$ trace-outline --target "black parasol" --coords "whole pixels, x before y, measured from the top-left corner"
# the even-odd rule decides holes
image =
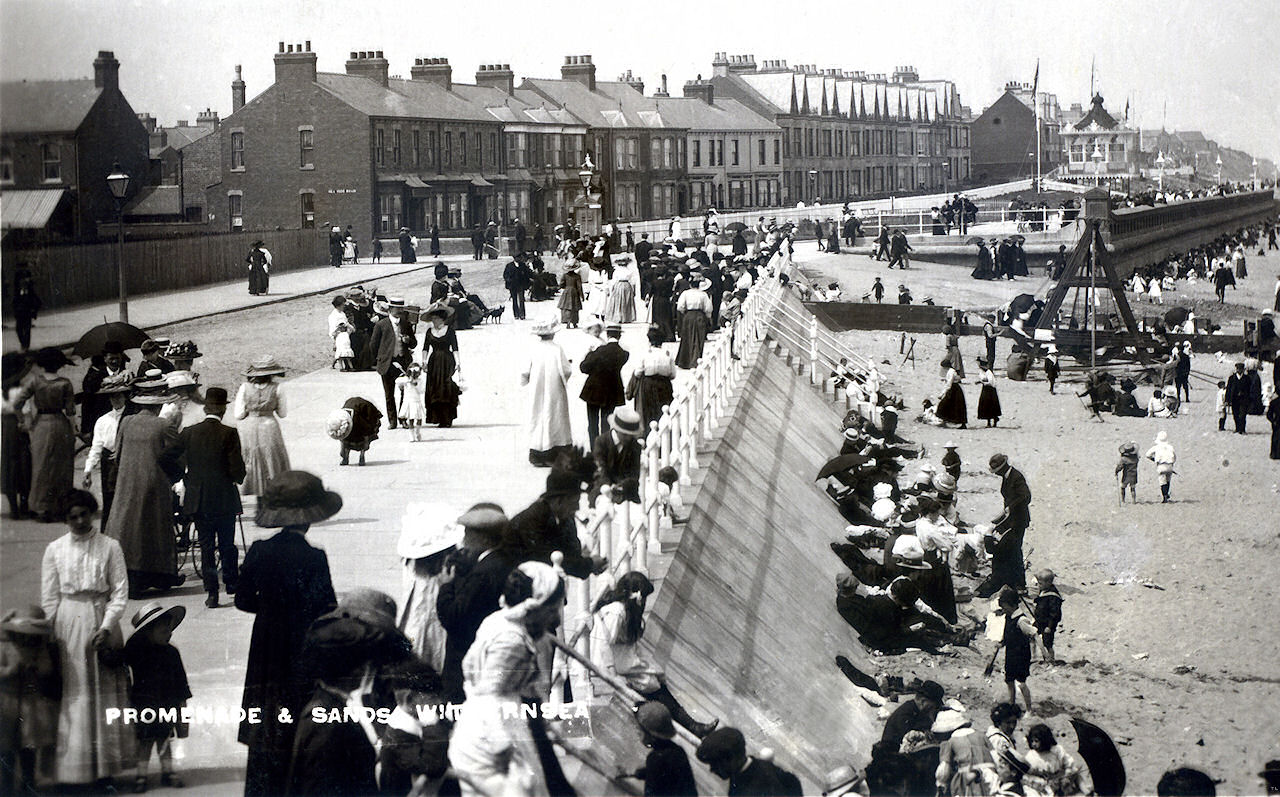
[[[828,461],[819,472],[814,480],[819,480],[860,466],[873,460],[865,456],[856,453],[838,456]]]
[[[104,345],[109,342],[116,342],[124,349],[137,348],[150,337],[146,332],[132,325],[121,322],[108,322],[94,327],[84,334],[75,345],[74,352],[79,357],[91,357],[102,353]]]
[[[1167,310],[1163,317],[1165,324],[1170,327],[1181,325],[1185,323],[1189,315],[1189,309],[1182,307],[1175,307]]]
[[[725,232],[732,233],[739,231],[748,229],[747,225],[742,222],[731,222],[723,228]]]
[[[1033,295],[1024,293],[1017,296],[1012,299],[1009,304],[1010,314],[1016,316],[1026,312],[1033,308],[1036,300]]]
[[[1123,794],[1126,783],[1126,774],[1122,759],[1115,743],[1107,733],[1097,726],[1085,720],[1073,716],[1070,720],[1079,740],[1079,750],[1081,757],[1090,771],[1094,785],[1094,792],[1100,797],[1118,797]]]
[[[986,244],[986,239],[980,236],[971,236],[965,241],[966,245]]]
[[[1006,240],[1019,243],[1024,243],[1026,239],[1023,235],[1017,234],[1007,236]]]

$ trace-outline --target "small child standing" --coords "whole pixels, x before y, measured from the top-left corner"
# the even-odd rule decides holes
[[[176,606],[165,609],[154,601],[143,606],[132,618],[133,632],[124,648],[124,658],[132,673],[131,706],[140,711],[144,709],[180,709],[192,695],[179,651],[170,642],[173,631],[185,617],[185,608]],[[152,722],[138,722],[135,727],[138,744],[137,772],[133,790],[137,794],[147,790],[147,772],[153,746],[159,759],[161,768],[160,785],[179,789],[185,784],[173,771],[172,737],[187,737],[186,724],[157,719]]]
[[[62,684],[56,644],[52,641],[53,624],[38,606],[24,611],[10,610],[0,623],[0,795],[36,793],[37,773],[49,771],[55,751]]]
[[[1132,500],[1136,505],[1136,486],[1138,479],[1138,468],[1139,460],[1136,443],[1129,442],[1119,446],[1120,459],[1115,468],[1115,473],[1120,483],[1120,504],[1125,503],[1125,492],[1127,487]]]
[[[1169,503],[1171,499],[1171,479],[1175,472],[1176,454],[1173,447],[1168,441],[1167,431],[1161,430],[1158,434],[1154,445],[1146,452],[1145,457],[1156,463],[1162,496],[1162,503]]]
[[[1002,642],[1005,649],[1004,677],[1008,690],[1010,703],[1017,704],[1016,690],[1021,692],[1028,712],[1032,711],[1032,698],[1027,682],[1030,672],[1032,641],[1036,635],[1036,628],[1021,608],[1021,601],[1017,592],[1006,584],[998,595],[998,605],[1005,618]]]
[[[665,466],[658,471],[658,499],[664,519],[671,524],[684,522],[687,518],[684,505],[679,490],[677,470],[671,466]]]
[[[352,371],[354,367],[354,360],[355,354],[350,340],[351,326],[344,322],[339,322],[335,328],[335,346],[334,359],[341,371]]]
[[[1043,648],[1045,663],[1057,664],[1056,655],[1054,651],[1054,641],[1057,628],[1063,618],[1061,608],[1063,599],[1055,583],[1055,575],[1052,570],[1044,569],[1035,574],[1037,593],[1034,603],[1035,626]]]
[[[408,365],[407,373],[396,379],[397,413],[401,426],[410,429],[412,442],[422,441],[421,428],[426,418],[425,396],[426,382],[422,375],[422,368],[418,363],[413,362]]]
[[[876,303],[882,303],[883,298],[885,291],[885,289],[880,277],[875,277],[872,289],[872,293],[875,299]]]
[[[946,452],[941,459],[941,464],[945,471],[949,475],[958,482],[961,472],[962,461],[956,450],[957,446],[954,442],[949,441],[943,446]]]
[[[1225,431],[1225,427],[1227,416],[1227,412],[1226,381],[1218,381],[1217,386],[1217,393],[1215,409],[1218,420],[1218,431]]]

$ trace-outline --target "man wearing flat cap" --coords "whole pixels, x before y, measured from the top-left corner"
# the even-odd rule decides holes
[[[234,536],[236,517],[242,510],[238,486],[245,479],[246,471],[238,431],[222,422],[228,403],[228,392],[222,387],[209,387],[205,397],[205,416],[201,422],[188,426],[179,433],[173,454],[183,468],[185,491],[182,514],[194,520],[201,551],[201,573],[206,594],[206,608],[217,608],[219,595],[217,561],[221,561],[222,579],[228,594],[234,595],[238,578],[238,552]]]
[[[992,524],[993,537],[987,539],[987,547],[991,555],[991,574],[975,592],[978,597],[986,598],[997,593],[1003,586],[1007,585],[1021,592],[1025,592],[1025,568],[1022,549],[1023,539],[1030,522],[1029,507],[1031,494],[1024,475],[1009,464],[1008,459],[1003,453],[997,453],[990,458],[989,465],[991,472],[1002,479],[1000,490],[1004,506],[1002,513]]]
[[[795,775],[775,765],[772,761],[747,755],[743,734],[736,728],[727,727],[712,731],[700,743],[696,753],[698,760],[706,764],[714,774],[728,782],[727,794],[733,797],[752,795],[779,797],[799,797],[802,793],[801,783]]]
[[[436,603],[438,619],[446,632],[444,663],[441,674],[444,686],[443,699],[457,703],[464,701],[462,661],[484,619],[499,608],[499,599],[508,575],[515,565],[501,546],[509,521],[500,506],[490,503],[481,503],[474,505],[456,521],[465,530],[458,556],[446,561],[441,577]]]
[[[519,562],[533,560],[551,563],[551,554],[559,550],[564,556],[562,567],[566,574],[580,579],[602,572],[608,563],[604,558],[587,554],[578,536],[575,514],[578,507],[584,476],[555,466],[548,475],[544,492],[539,498],[511,519],[505,546],[512,561]]]

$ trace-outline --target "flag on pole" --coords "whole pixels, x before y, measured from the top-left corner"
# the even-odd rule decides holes
[[[1032,93],[1034,102],[1037,96],[1038,90],[1039,59],[1037,59],[1036,67],[1034,76],[1033,81]]]

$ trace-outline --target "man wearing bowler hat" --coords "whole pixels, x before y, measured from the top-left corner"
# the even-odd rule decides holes
[[[623,328],[618,324],[610,324],[606,329],[606,342],[587,353],[578,368],[587,376],[579,397],[587,404],[588,422],[588,438],[593,445],[604,430],[605,420],[611,411],[625,403],[625,392],[622,379],[622,370],[630,355],[619,343]]]
[[[129,359],[119,341],[107,341],[103,346],[99,356],[94,357],[82,381],[82,392],[79,397],[81,404],[81,415],[80,432],[83,439],[92,434],[97,419],[112,409],[112,404],[107,394],[99,394],[99,388],[107,378],[123,373]]]
[[[215,557],[221,561],[222,578],[228,594],[234,594],[238,577],[238,554],[234,537],[236,518],[243,510],[237,485],[245,479],[246,471],[238,430],[222,423],[228,402],[228,392],[222,387],[211,387],[206,391],[203,421],[184,428],[179,434],[174,453],[184,468],[185,495],[182,508],[183,515],[193,518],[201,551],[201,573],[207,597],[205,605],[211,609],[218,605],[218,574]]]
[[[397,328],[397,322],[404,308],[404,299],[394,298],[386,302],[375,302],[374,313],[380,316],[373,328],[368,348],[375,358],[375,367],[381,379],[389,428],[396,429],[398,414],[395,397],[395,383],[401,372],[396,362],[403,353]]]
[[[992,535],[984,542],[991,555],[991,574],[975,592],[978,597],[986,598],[997,593],[1005,584],[1021,592],[1026,591],[1022,546],[1025,533],[1030,523],[1029,506],[1031,494],[1024,475],[1009,464],[1008,459],[1003,453],[997,453],[990,458],[989,465],[991,472],[1001,478],[1000,490],[1004,506],[1003,512],[992,524]]]
[[[676,733],[671,714],[668,708],[660,703],[651,701],[641,704],[634,715],[642,733],[642,741],[650,750],[646,757],[644,766],[634,771],[618,770],[619,778],[634,778],[645,782],[644,795],[668,795],[678,797],[697,795],[696,783],[686,752],[674,740]]]

